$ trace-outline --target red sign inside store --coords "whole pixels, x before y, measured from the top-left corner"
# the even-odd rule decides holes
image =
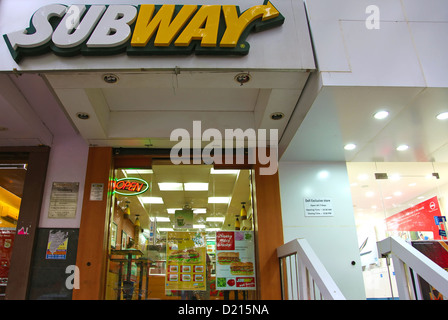
[[[436,196],[400,212],[386,219],[386,223],[388,231],[404,231],[427,232],[432,232],[434,240],[440,240],[438,224],[436,225],[434,217],[437,216],[441,216],[441,213],[437,197]]]

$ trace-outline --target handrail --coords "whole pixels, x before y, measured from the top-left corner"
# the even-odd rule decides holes
[[[306,239],[295,239],[277,248],[277,255],[280,261],[287,257],[296,256],[296,261],[298,266],[296,275],[293,276],[297,277],[299,293],[298,297],[302,300],[307,300],[312,298],[310,294],[310,282],[307,276],[309,274],[316,285],[323,299],[330,300],[345,300],[344,296],[311,247]],[[282,282],[284,280],[282,276]]]
[[[407,300],[416,299],[419,294],[415,289],[411,277],[409,268],[412,269],[413,273],[418,275],[426,281],[443,295],[448,297],[448,272],[434,262],[401,238],[393,236],[377,242],[378,251],[380,255],[384,257],[391,256],[394,266],[395,273],[397,281],[397,286],[400,299]]]

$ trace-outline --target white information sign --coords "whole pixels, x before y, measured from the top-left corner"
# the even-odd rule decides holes
[[[304,198],[304,202],[305,214],[306,217],[323,217],[334,216],[334,213],[332,203],[332,199],[330,198]]]

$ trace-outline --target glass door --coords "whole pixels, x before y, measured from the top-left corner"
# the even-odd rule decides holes
[[[207,300],[212,299],[249,299],[255,297],[255,260],[253,248],[245,251],[233,248],[221,249],[220,244],[232,237],[234,242],[243,245],[253,245],[253,223],[250,170],[216,170],[210,165],[175,165],[163,160],[153,160],[151,169],[128,168],[115,170],[114,191],[114,198],[110,224],[110,249],[106,290],[106,299],[128,300],[165,299]],[[228,261],[221,260],[226,256]],[[221,255],[221,251],[227,254]]]

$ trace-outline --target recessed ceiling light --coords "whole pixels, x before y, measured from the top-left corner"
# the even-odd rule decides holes
[[[117,75],[113,74],[104,74],[103,77],[103,81],[104,81],[109,84],[113,84],[119,81],[117,80],[119,79]]]
[[[164,191],[183,191],[183,184],[181,183],[158,183],[159,189],[159,190]]]
[[[379,111],[374,114],[374,118],[379,120],[384,119],[387,117],[388,117],[389,113],[388,111],[382,110],[380,111]]]
[[[211,222],[223,222],[225,221],[225,217],[208,217],[207,216],[206,221]]]
[[[239,170],[227,169],[217,169],[211,168],[210,174],[238,174],[239,172]]]
[[[90,115],[88,113],[82,112],[78,112],[76,115],[79,119],[84,120],[86,120],[90,118]]]
[[[410,146],[404,144],[399,146],[395,149],[398,151],[404,151],[408,149],[409,147]]]
[[[175,214],[175,211],[180,210],[182,210],[182,208],[168,208],[167,210],[168,214]]]
[[[401,191],[397,191],[393,193],[395,197],[396,196],[401,196],[402,194],[402,192]]]
[[[208,203],[222,203],[226,204],[229,203],[230,198],[228,197],[209,197],[208,199]]]
[[[208,189],[208,183],[184,183],[185,192],[186,191],[207,191]]]
[[[166,217],[156,217],[156,221],[159,222],[170,222],[170,218]]]
[[[375,192],[369,191],[365,193],[365,196],[368,197],[372,197],[376,194],[373,193]]]
[[[444,120],[448,119],[448,112],[443,112],[439,114],[435,117],[439,120]]]
[[[354,150],[356,147],[356,145],[352,143],[349,143],[345,145],[344,148],[346,150]]]
[[[197,209],[193,209],[193,213],[196,214],[205,214],[207,213],[207,209],[205,208],[195,208]]]
[[[142,202],[146,204],[163,204],[163,199],[160,197],[141,197]]]

